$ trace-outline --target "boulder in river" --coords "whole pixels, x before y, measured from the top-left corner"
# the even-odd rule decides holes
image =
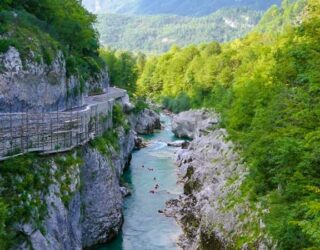
[[[147,147],[147,144],[144,142],[142,138],[137,136],[136,138],[135,136],[135,149],[141,149]]]
[[[189,142],[184,140],[179,140],[177,141],[169,142],[166,144],[170,147],[176,147],[187,148],[189,144]]]
[[[135,131],[139,134],[151,134],[157,129],[161,129],[160,115],[154,111],[149,109],[145,109],[137,114],[133,113],[130,117],[130,121]]]
[[[120,186],[120,191],[122,195],[122,197],[127,197],[131,195],[131,192],[127,187],[123,186],[121,188]]]
[[[188,138],[192,139],[198,136],[207,132],[213,127],[219,123],[219,116],[214,112],[204,109],[199,110],[193,110],[182,112],[177,115],[173,117],[172,124],[172,130],[175,135],[180,138]]]

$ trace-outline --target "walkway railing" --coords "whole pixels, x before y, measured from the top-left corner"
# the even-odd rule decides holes
[[[126,91],[112,88],[108,94],[86,97],[86,105],[78,109],[67,111],[63,111],[43,113],[23,112],[25,113],[0,113],[0,161],[12,157],[31,152],[40,152],[46,154],[68,151],[77,146],[85,144],[91,139],[102,134],[106,130],[112,127],[112,111],[115,99],[123,98],[126,94]]]

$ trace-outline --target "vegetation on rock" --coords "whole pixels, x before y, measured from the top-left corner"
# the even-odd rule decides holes
[[[99,56],[99,44],[98,35],[96,31],[93,27],[96,17],[83,8],[78,0],[54,0],[34,1],[12,0],[6,0],[0,2],[0,53],[6,52],[10,46],[17,48],[24,62],[27,60],[33,60],[50,64],[57,55],[58,50],[62,51],[66,59],[67,75],[75,75],[85,80],[99,73],[104,66],[103,62]]]
[[[47,157],[40,157],[39,155],[29,154],[10,159],[0,163],[0,249],[9,249],[26,240],[26,235],[22,232],[21,227],[25,224],[30,224],[34,229],[38,229],[45,233],[44,228],[42,224],[44,219],[47,214],[47,205],[44,197],[48,194],[50,185],[55,184],[59,185],[60,190],[59,194],[66,206],[71,197],[71,180],[70,178],[73,168],[81,165],[82,161],[77,152],[69,152],[71,153],[61,155],[55,158]],[[53,165],[57,167],[54,171]]]

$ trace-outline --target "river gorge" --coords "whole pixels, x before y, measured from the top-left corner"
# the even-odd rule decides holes
[[[113,250],[156,249],[178,249],[177,240],[182,231],[173,218],[166,217],[162,212],[165,207],[165,202],[170,199],[177,198],[182,192],[182,186],[177,183],[177,169],[174,163],[174,153],[177,149],[172,147],[168,147],[166,143],[176,140],[175,136],[171,131],[171,118],[161,114],[161,121],[164,128],[153,134],[143,137],[148,147],[133,152],[130,168],[124,174],[124,179],[127,183],[132,193],[131,196],[127,197],[124,202],[124,222],[121,234],[115,240],[108,244],[97,248],[100,250]]]

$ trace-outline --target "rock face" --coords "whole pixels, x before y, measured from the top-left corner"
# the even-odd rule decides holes
[[[80,182],[80,165],[75,165],[64,174],[63,179],[69,178],[74,181],[69,186],[72,197],[68,204],[65,205],[61,197],[61,189],[62,183],[54,177],[53,182],[49,187],[48,195],[44,198],[47,205],[48,213],[43,224],[43,228],[45,229],[45,233],[33,228],[31,224],[23,225],[18,230],[24,233],[28,238],[29,243],[34,250],[46,249],[50,250],[63,249],[82,249],[81,244],[81,231],[80,218],[81,204],[79,188]],[[52,175],[55,176],[59,168],[54,164],[51,167]],[[30,249],[27,243],[23,243],[18,249]]]
[[[201,134],[201,132],[207,130],[219,122],[219,118],[217,114],[210,112],[206,110],[192,110],[188,111],[182,112],[177,115],[173,117],[172,124],[172,130],[175,135],[180,138],[188,138],[192,139]]]
[[[120,186],[120,178],[124,170],[128,165],[131,159],[131,153],[134,147],[136,133],[132,130],[126,132],[120,126],[117,130],[119,140],[116,148],[106,145],[110,153],[106,155],[88,145],[82,148],[80,155],[84,164],[78,164],[73,166],[61,177],[59,181],[53,178],[53,184],[50,185],[48,193],[44,198],[48,209],[48,213],[43,224],[46,234],[40,231],[35,229],[29,224],[19,226],[17,229],[27,236],[28,241],[34,250],[41,250],[45,249],[56,250],[82,249],[88,247],[101,243],[105,243],[116,235],[121,228],[123,220],[122,211],[123,197],[130,192],[125,188]],[[64,203],[62,188],[68,179],[67,185],[70,197],[68,204]],[[52,171],[52,176],[56,176],[57,167],[54,163],[51,167]],[[29,249],[27,241],[16,249]]]
[[[86,148],[85,157],[85,163],[82,172],[83,187],[81,195],[83,207],[82,234],[82,247],[88,247],[100,243],[104,243],[116,236],[121,228],[123,220],[122,214],[123,188],[120,188],[119,181],[125,167],[130,159],[131,152],[134,147],[134,133],[126,134],[121,130],[120,141],[120,151],[114,151],[109,159],[102,155],[97,151],[90,148]]]
[[[160,117],[161,116],[154,111],[149,109],[144,109],[144,110],[137,114],[132,114],[130,117],[130,122],[132,125],[135,131],[139,134],[149,134],[153,133],[155,129],[161,129]]]
[[[183,227],[185,235],[181,237],[180,245],[185,249],[272,249],[272,243],[268,240],[264,231],[264,225],[261,219],[262,210],[257,203],[251,204],[246,195],[242,193],[240,187],[247,175],[247,169],[236,152],[232,143],[226,140],[227,132],[223,129],[213,126],[217,120],[208,117],[219,117],[215,115],[204,114],[203,111],[190,111],[190,112],[179,115],[174,128],[177,134],[194,138],[187,149],[182,149],[177,152],[177,162],[179,169],[179,175],[184,184],[184,195],[177,200],[172,200],[167,203],[167,208],[165,212],[168,216],[174,216]],[[184,120],[188,125],[182,124]]]
[[[42,62],[38,62],[31,56],[30,60],[23,62],[18,51],[12,47],[5,53],[0,55],[0,112],[13,112],[38,111],[51,111],[64,110],[73,107],[82,105],[83,97],[86,93],[80,94],[80,82],[75,76],[67,77],[66,70],[66,63],[62,52],[58,52],[52,63],[49,66]],[[108,84],[108,74],[103,71],[100,75],[95,77],[95,80],[91,79],[86,84],[86,90],[87,92],[97,88],[105,88]]]
[[[117,146],[111,145],[106,145],[108,153],[102,153],[97,149],[87,145],[82,148],[80,152],[76,151],[73,153],[79,155],[83,162],[82,164],[77,164],[67,168],[66,172],[59,172],[59,168],[53,160],[51,168],[53,179],[48,191],[43,200],[47,204],[48,213],[43,224],[44,231],[35,228],[30,224],[17,225],[17,230],[27,236],[27,240],[16,249],[29,249],[30,244],[34,250],[58,250],[81,249],[103,243],[107,242],[118,234],[123,222],[122,207],[123,209],[123,197],[129,195],[130,191],[125,187],[121,187],[120,180],[124,170],[128,165],[131,159],[131,153],[135,146],[137,136],[134,130],[126,130],[120,126],[114,129],[117,133],[118,137]],[[135,120],[139,127],[143,126],[144,131],[150,131],[151,127],[158,127],[158,122],[156,113],[149,111],[144,111],[142,115],[138,115]],[[68,201],[66,204],[63,189],[68,191]],[[120,103],[123,107],[128,102],[125,100]],[[54,176],[61,176],[59,180]]]

